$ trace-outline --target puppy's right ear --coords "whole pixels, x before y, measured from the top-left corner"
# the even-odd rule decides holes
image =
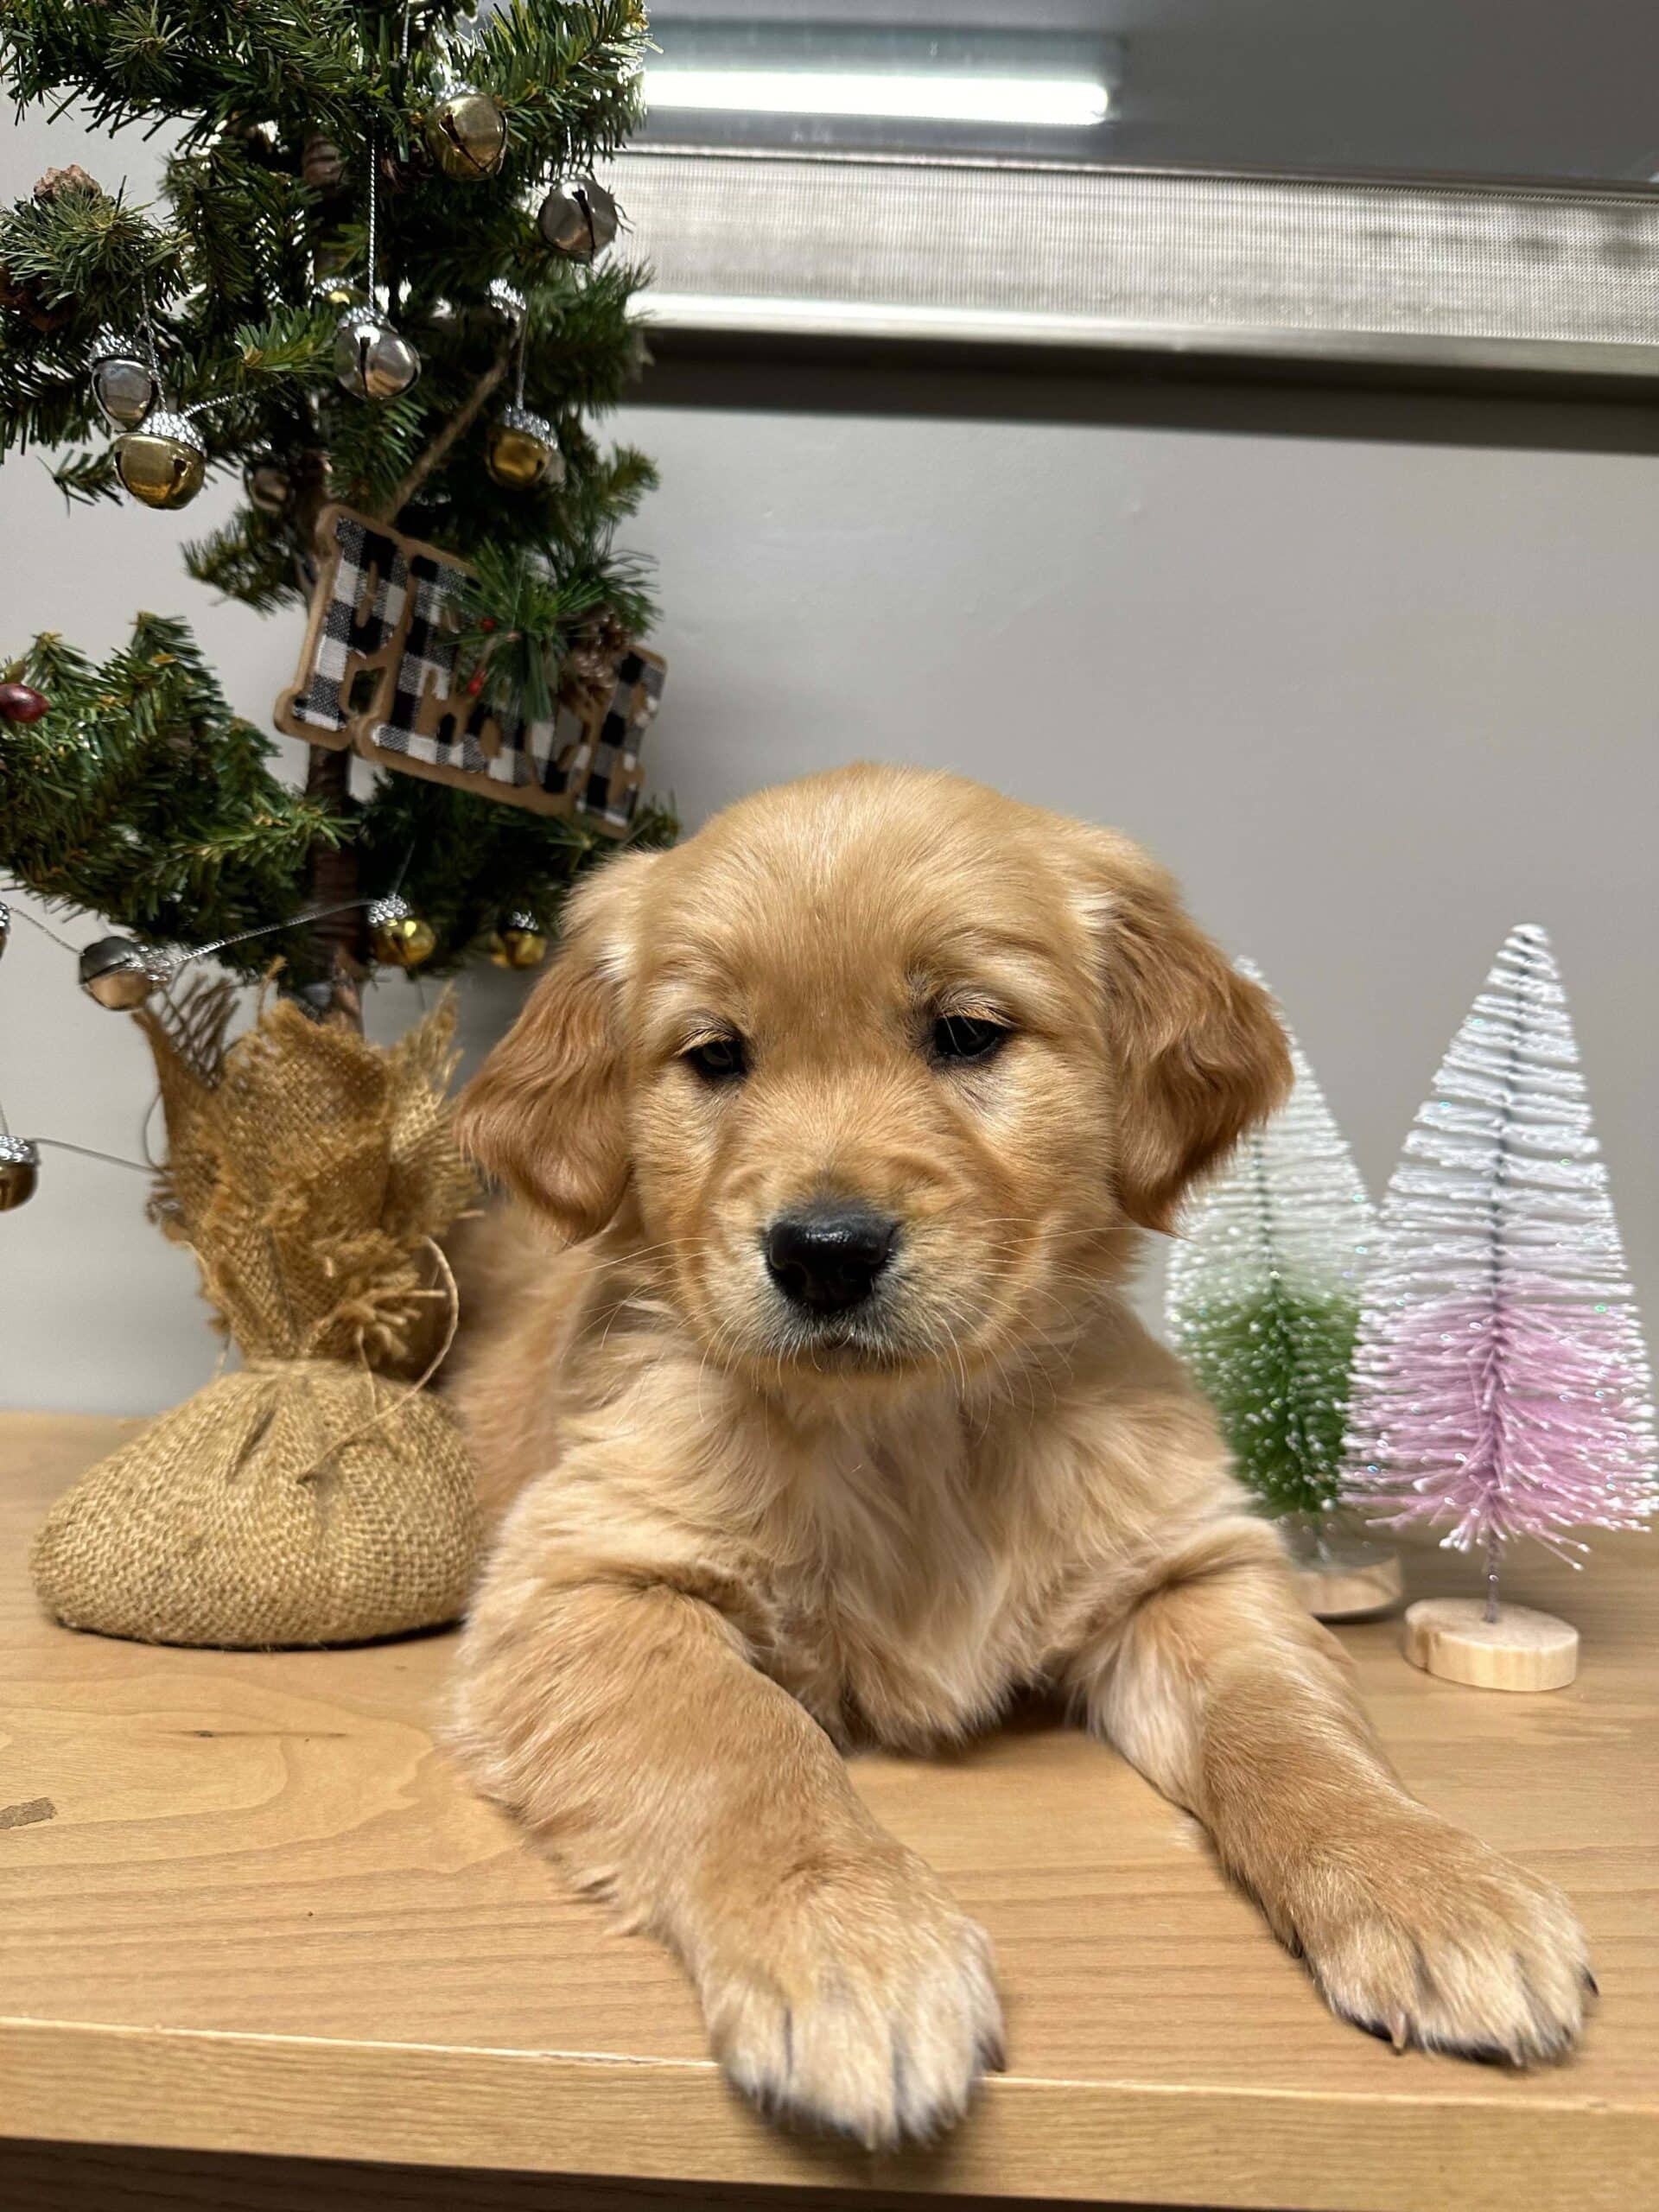
[[[658,855],[637,851],[613,858],[571,894],[556,958],[512,1027],[461,1095],[456,1130],[462,1147],[489,1173],[552,1220],[572,1243],[595,1234],[614,1213],[626,1187],[630,1166],[626,1128],[626,1056],[619,1007],[645,873]]]

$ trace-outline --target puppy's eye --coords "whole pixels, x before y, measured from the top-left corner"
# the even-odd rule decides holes
[[[683,1056],[687,1064],[699,1075],[713,1084],[737,1078],[747,1071],[747,1056],[742,1039],[733,1034],[708,1039],[690,1049]]]
[[[939,1059],[955,1062],[982,1061],[995,1055],[1007,1041],[1011,1033],[1004,1024],[988,1019],[966,1015],[954,1015],[936,1019],[931,1033],[932,1050]]]

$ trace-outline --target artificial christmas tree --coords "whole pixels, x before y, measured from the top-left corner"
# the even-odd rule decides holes
[[[639,274],[565,213],[609,204],[583,172],[614,149],[634,117],[645,24],[635,0],[523,0],[477,19],[457,0],[179,0],[162,13],[91,0],[14,0],[0,19],[0,64],[16,101],[74,100],[96,125],[174,128],[162,202],[142,208],[77,167],[52,171],[0,220],[0,453],[43,446],[69,499],[181,508],[218,474],[240,479],[243,503],[185,551],[192,575],[262,613],[298,609],[289,733],[312,741],[302,791],[275,773],[273,744],[232,711],[181,621],[142,613],[127,645],[100,665],[48,634],[0,672],[0,877],[105,922],[79,951],[79,980],[99,1004],[139,1013],[157,1058],[174,1148],[156,1202],[251,1361],[247,1379],[223,1377],[64,1500],[36,1555],[41,1594],[71,1621],[182,1640],[302,1641],[411,1627],[459,1604],[475,1528],[448,1415],[420,1391],[430,1316],[454,1301],[435,1243],[471,1187],[450,1135],[441,1039],[379,1053],[359,1036],[359,986],[370,962],[440,971],[476,949],[531,965],[575,875],[626,839],[671,836],[671,818],[642,801],[639,740],[661,688],[643,569],[613,537],[653,481],[642,454],[596,443],[587,418],[617,400],[641,357],[628,308]],[[236,1043],[222,1032],[228,1005],[182,988],[210,957],[242,979],[278,968],[283,997]],[[0,1209],[30,1200],[39,1175],[35,1140],[12,1137]],[[251,1584],[266,1553],[283,1560],[277,1583]]]
[[[1444,1543],[1480,1557],[1487,1585],[1484,1601],[1428,1600],[1408,1609],[1407,1654],[1432,1671],[1484,1686],[1523,1689],[1556,1688],[1573,1678],[1579,1638],[1568,1625],[1499,1600],[1500,1557],[1508,1542],[1529,1536],[1567,1559],[1586,1551],[1574,1530],[1637,1528],[1658,1504],[1651,1379],[1559,975],[1545,931],[1524,925],[1511,931],[1421,1109],[1384,1199],[1376,1265],[1368,1276],[1356,1356],[1344,1476],[1344,1494],[1389,1527],[1444,1529]]]
[[[585,729],[604,715],[603,677],[638,641],[652,614],[639,567],[613,540],[653,480],[641,454],[599,447],[583,418],[617,400],[640,357],[628,308],[639,274],[616,258],[593,266],[544,236],[532,204],[614,148],[634,117],[645,22],[634,0],[523,0],[475,23],[457,0],[326,0],[299,12],[276,0],[182,0],[162,23],[92,0],[16,0],[0,22],[0,60],[18,102],[78,97],[96,124],[183,125],[165,168],[166,203],[142,209],[76,167],[50,173],[0,220],[0,452],[41,445],[69,498],[182,505],[205,474],[239,474],[246,503],[186,551],[194,576],[260,612],[311,606],[328,549],[318,537],[330,501],[442,544],[468,582],[463,605],[437,607],[460,688],[511,632],[509,664]],[[524,912],[546,931],[572,875],[626,831],[660,836],[665,818],[632,803],[620,823],[588,802],[595,740],[571,741],[563,815],[543,822],[385,775],[353,799],[348,750],[315,747],[302,799],[272,775],[264,740],[227,712],[181,625],[143,619],[127,653],[96,670],[54,638],[41,639],[4,673],[45,696],[43,719],[0,745],[0,869],[50,899],[88,906],[141,942],[199,942],[328,908],[327,921],[248,944],[234,963],[251,972],[280,949],[292,986],[336,977],[346,1008],[367,949],[366,902],[396,890],[432,925],[438,969]],[[515,387],[556,437],[556,464],[505,490],[488,460],[499,413]],[[489,159],[466,154],[491,115]]]
[[[1337,1510],[1344,1432],[1361,1285],[1376,1220],[1351,1154],[1295,1035],[1285,1024],[1295,1079],[1288,1101],[1266,1124],[1246,1138],[1225,1170],[1205,1186],[1185,1213],[1169,1261],[1166,1318],[1168,1334],[1215,1408],[1241,1478],[1281,1524],[1309,1609],[1326,1618],[1376,1611],[1400,1596],[1399,1562],[1391,1552],[1365,1542]],[[1240,971],[1263,982],[1253,963],[1239,962]]]

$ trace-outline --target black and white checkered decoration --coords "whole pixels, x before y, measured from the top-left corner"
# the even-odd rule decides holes
[[[347,672],[353,662],[367,663],[385,656],[402,624],[409,569],[398,540],[345,509],[336,507],[322,518],[332,537],[333,553],[324,563],[315,588],[327,594],[321,620],[308,633],[309,661],[277,709],[280,726],[302,725],[296,733],[349,744],[353,717],[348,707]]]
[[[658,656],[632,647],[620,657],[608,697],[587,716],[562,707],[551,719],[527,723],[467,696],[456,686],[451,610],[470,573],[464,563],[339,507],[323,518],[333,549],[318,582],[308,664],[277,709],[279,726],[318,742],[351,743],[370,760],[554,815],[576,815],[619,835],[632,823],[641,788],[640,744],[662,696],[666,667]]]

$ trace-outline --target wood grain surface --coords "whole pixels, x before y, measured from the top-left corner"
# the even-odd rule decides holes
[[[1585,1574],[1517,1558],[1505,1593],[1572,1618],[1585,1638],[1579,1681],[1548,1696],[1497,1696],[1436,1680],[1404,1662],[1397,1619],[1344,1628],[1381,1729],[1414,1789],[1567,1887],[1586,1920],[1605,1997],[1582,2054],[1530,2075],[1392,2050],[1335,2023],[1246,1901],[1227,1890],[1196,1829],[1114,1757],[1033,1710],[957,1757],[856,1761],[855,1779],[876,1815],[936,1866],[996,1941],[1009,2018],[1011,2063],[957,2135],[928,2152],[880,2158],[767,2128],[723,2088],[678,1972],[652,1942],[612,1933],[598,1907],[569,1897],[499,1813],[471,1797],[435,1742],[450,1643],[442,1636],[343,1651],[258,1655],[156,1649],[72,1634],[41,1618],[26,1579],[27,1541],[50,1497],[134,1423],[0,1416],[0,2134],[25,2139],[620,2179],[1357,2212],[1592,2212],[1659,2204],[1659,1665],[1653,1638],[1659,1556],[1643,1538],[1604,1543]],[[1412,1594],[1457,1589],[1461,1561],[1409,1554]]]

